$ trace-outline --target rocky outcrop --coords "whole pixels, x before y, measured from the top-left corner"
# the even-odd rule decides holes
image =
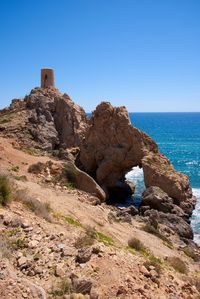
[[[43,143],[47,150],[50,149],[54,149],[57,147],[68,148],[78,146],[83,138],[87,126],[86,115],[83,109],[79,106],[73,103],[73,102],[68,95],[59,93],[58,89],[52,88],[46,89],[34,89],[28,97],[26,98],[27,106],[30,110],[30,114],[29,121],[32,125],[30,128],[31,133],[38,142]]]
[[[187,239],[193,239],[193,232],[191,227],[183,218],[178,216],[174,214],[161,212],[150,209],[152,210],[149,210],[145,211],[144,216],[148,218],[148,220],[149,220],[153,219],[154,223],[162,224],[168,227],[178,235],[179,237]]]
[[[85,134],[85,138],[81,144],[80,149],[80,160],[85,171],[92,175],[101,186],[108,192],[109,189],[116,187],[119,181],[123,182],[125,174],[134,166],[142,166],[142,157],[150,151],[157,153],[158,149],[156,144],[149,136],[132,126],[126,108],[122,107],[115,108],[110,103],[102,102],[93,113],[89,123],[89,127]]]
[[[182,209],[178,206],[174,204],[173,199],[168,196],[163,190],[158,187],[154,186],[148,188],[143,192],[142,196],[142,200],[141,207],[149,207],[149,209],[153,209],[166,213],[178,214],[177,215],[182,217],[186,217],[186,215]]]
[[[81,141],[84,137],[87,126],[87,123],[85,111],[79,106],[74,103],[69,97],[66,93],[61,97],[59,97],[55,98],[55,111],[54,120],[59,139],[60,145],[63,148],[67,148],[72,147],[79,146]]]
[[[196,201],[195,197],[192,196],[192,192],[188,177],[184,174],[175,171],[173,167],[167,158],[160,154],[150,153],[144,157],[142,161],[142,165],[144,173],[144,178],[145,184],[147,188],[151,186],[156,186],[163,190],[167,195],[173,199],[173,203],[181,207],[185,213],[190,216],[194,208]]]
[[[15,138],[21,147],[26,148],[32,148],[50,152],[62,148],[78,147],[84,136],[87,125],[86,115],[83,109],[79,106],[73,103],[67,94],[61,94],[56,88],[50,87],[48,88],[34,88],[23,100],[15,99],[12,102],[9,108],[4,109],[0,111],[0,115],[2,119],[0,123],[0,129],[5,137]]]

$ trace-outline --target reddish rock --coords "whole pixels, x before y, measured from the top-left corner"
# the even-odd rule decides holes
[[[85,171],[93,175],[99,184],[106,190],[116,186],[119,181],[124,179],[124,176],[133,166],[142,165],[141,161],[145,154],[151,151],[157,153],[158,149],[156,144],[149,136],[132,126],[127,111],[125,107],[113,107],[110,103],[102,102],[93,113],[89,123],[89,127],[87,131],[84,139],[80,147],[80,159]]]
[[[196,199],[192,196],[192,192],[188,176],[184,174],[175,171],[173,167],[165,156],[158,154],[149,153],[148,155],[143,158],[142,163],[144,174],[144,178],[145,184],[147,188],[151,186],[156,186],[160,188],[165,192],[166,192],[168,196],[172,198],[175,204],[180,205],[184,212],[190,215],[194,207]]]
[[[67,94],[55,98],[55,107],[56,105],[54,119],[56,128],[58,132],[58,136],[62,147],[67,148],[72,147],[79,146],[85,134],[86,129],[87,127],[87,123],[85,111],[81,107],[77,105],[71,100]]]

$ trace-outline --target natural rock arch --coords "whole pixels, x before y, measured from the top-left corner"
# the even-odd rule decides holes
[[[142,167],[144,172],[144,180],[146,187],[157,186],[166,192],[177,204],[181,206],[186,213],[190,214],[193,208],[195,203],[190,186],[188,177],[182,173],[176,172],[166,157],[159,153],[157,144],[146,134],[132,126],[129,117],[128,113],[125,107],[113,107],[109,102],[102,102],[95,109],[89,122],[89,126],[85,134],[85,137],[80,146],[80,160],[85,171],[93,177],[106,193],[108,199],[110,191],[121,183],[125,183],[125,174],[135,166]]]

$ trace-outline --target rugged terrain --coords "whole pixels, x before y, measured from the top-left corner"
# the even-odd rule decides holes
[[[199,265],[200,253],[199,248],[192,240],[193,234],[189,223],[189,219],[195,204],[187,176],[177,172],[166,158],[160,154],[156,143],[146,134],[131,126],[125,107],[115,108],[108,103],[100,103],[89,121],[83,109],[73,103],[67,95],[63,95],[53,87],[46,89],[34,89],[22,100],[14,100],[10,107],[0,111],[0,153],[1,177],[5,178],[10,190],[9,200],[0,207],[0,299],[23,298],[112,298],[174,298],[200,298],[200,269]],[[143,167],[145,183],[147,188],[143,195],[142,205],[139,210],[132,206],[124,210],[106,204],[108,198],[124,192],[133,193],[134,189],[124,178],[126,172],[136,165]]]

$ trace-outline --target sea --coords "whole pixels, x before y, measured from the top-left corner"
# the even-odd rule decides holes
[[[160,152],[167,156],[167,157],[173,165],[175,169],[189,176],[193,192],[193,193],[197,198],[197,202],[196,207],[191,218],[191,223],[194,233],[194,241],[200,245],[200,113],[129,113],[131,121],[133,126],[145,132],[157,142]],[[136,184],[136,191],[133,198],[129,199],[128,204],[134,203],[137,207],[141,200],[141,195],[144,189],[143,171],[139,167],[135,167],[125,176]]]

